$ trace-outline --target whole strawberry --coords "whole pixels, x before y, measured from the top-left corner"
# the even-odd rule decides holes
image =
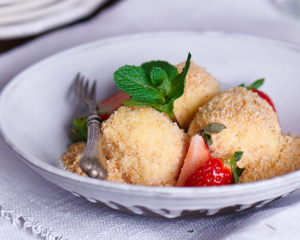
[[[251,90],[253,92],[257,93],[258,95],[269,103],[275,112],[276,112],[276,111],[275,107],[272,101],[268,95],[263,92],[259,90],[256,89],[258,88],[264,83],[264,79],[260,79],[254,82],[254,83],[247,87],[245,87],[245,84],[242,84],[238,86],[240,87],[244,87],[248,89],[246,90]]]
[[[219,158],[212,159],[207,161],[199,168],[192,174],[190,176],[185,182],[184,186],[189,187],[214,186],[220,186],[227,185],[239,182],[239,176],[243,173],[243,169],[237,167],[236,162],[240,160],[244,152],[236,152],[233,157],[227,160],[223,160]]]

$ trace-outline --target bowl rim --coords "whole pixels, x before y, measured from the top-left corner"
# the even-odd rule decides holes
[[[5,104],[5,100],[8,96],[10,92],[18,82],[22,80],[23,76],[28,74],[37,68],[49,62],[65,56],[69,54],[75,54],[86,49],[93,48],[108,44],[112,44],[132,39],[146,39],[153,36],[157,37],[171,35],[177,36],[181,34],[195,36],[204,35],[229,35],[235,37],[251,39],[257,41],[266,41],[269,43],[276,44],[282,47],[290,48],[299,52],[300,55],[300,46],[295,44],[279,40],[237,32],[213,31],[192,31],[165,31],[147,32],[132,34],[127,34],[94,41],[76,46],[54,54],[41,60],[25,69],[15,76],[2,90],[0,96],[0,134],[7,146],[19,157],[28,164],[45,172],[66,179],[78,182],[83,184],[87,184],[99,187],[109,188],[110,190],[138,192],[143,193],[151,193],[171,195],[177,195],[181,197],[186,197],[189,195],[205,195],[230,192],[232,195],[234,192],[259,190],[271,186],[276,186],[276,188],[282,183],[286,184],[295,181],[295,179],[300,178],[300,171],[298,170],[284,175],[261,181],[239,184],[215,187],[198,188],[194,187],[156,187],[112,182],[104,180],[88,178],[53,166],[46,163],[33,156],[17,145],[5,130],[2,125],[3,114],[1,114],[3,108],[1,106]]]

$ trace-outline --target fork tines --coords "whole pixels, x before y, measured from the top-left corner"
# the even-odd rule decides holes
[[[89,80],[88,78],[85,82],[85,79],[83,75],[82,77],[80,73],[78,73],[75,79],[74,86],[74,92],[77,97],[83,101],[86,102],[86,100],[96,101],[95,100],[96,81],[97,80],[93,81],[93,84],[90,93],[88,92],[89,84]]]

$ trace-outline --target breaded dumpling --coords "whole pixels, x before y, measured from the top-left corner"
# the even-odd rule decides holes
[[[186,79],[186,83],[184,93],[180,98],[175,101],[174,106],[174,113],[181,127],[186,130],[188,129],[189,125],[200,107],[207,102],[214,96],[221,93],[221,89],[218,84],[218,81],[207,72],[206,72],[205,68],[198,66],[193,62],[191,61],[190,67],[187,74]],[[185,65],[185,61],[176,66],[179,72],[181,72]]]
[[[111,181],[131,183],[133,184],[157,186],[171,186],[175,185],[186,154],[188,147],[188,138],[183,130],[179,129],[178,125],[172,121],[168,115],[149,107],[141,107],[123,106],[113,113],[109,119],[102,124],[103,140],[103,147],[104,153],[107,158],[108,168],[108,176],[107,180]]]
[[[241,182],[250,182],[269,178],[273,176],[271,169],[273,169],[279,157],[281,145],[281,130],[278,121],[277,115],[266,101],[253,92],[241,87],[237,87],[228,90],[216,96],[205,105],[200,108],[189,129],[188,135],[193,136],[195,132],[201,129],[210,123],[223,123],[227,128],[220,133],[212,135],[213,143],[210,148],[212,152],[213,157],[226,159],[232,157],[236,151],[244,151],[242,159],[236,164],[242,168],[246,168],[240,179]]]
[[[85,149],[86,145],[86,143],[84,142],[77,142],[79,143],[75,143],[68,147],[68,148],[66,153],[62,155],[61,161],[62,161],[66,169],[71,172],[76,173],[81,175],[86,176],[86,175],[81,169],[79,165],[79,161],[81,156]]]
[[[281,145],[280,154],[278,159],[275,164],[273,169],[274,175],[274,177],[286,174],[300,169],[300,139],[299,137],[295,137],[284,135],[281,139]]]

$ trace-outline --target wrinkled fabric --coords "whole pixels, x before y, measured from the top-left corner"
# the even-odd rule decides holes
[[[299,239],[300,205],[300,191],[293,192],[286,197],[270,203],[258,209],[253,209],[226,216],[187,220],[154,219],[126,214],[91,203],[84,199],[77,197],[44,179],[32,170],[8,149],[2,140],[0,140],[0,208],[1,212],[0,223],[0,239],[76,239],[206,239],[256,239]],[[29,66],[48,56],[74,46],[88,42],[118,35],[150,31],[173,30],[217,30],[233,32],[239,32],[282,40],[300,44],[300,21],[281,13],[269,0],[191,0],[187,1],[177,0],[125,0],[117,3],[106,9],[90,20],[46,34],[18,47],[0,55],[0,89],[18,73]]]

